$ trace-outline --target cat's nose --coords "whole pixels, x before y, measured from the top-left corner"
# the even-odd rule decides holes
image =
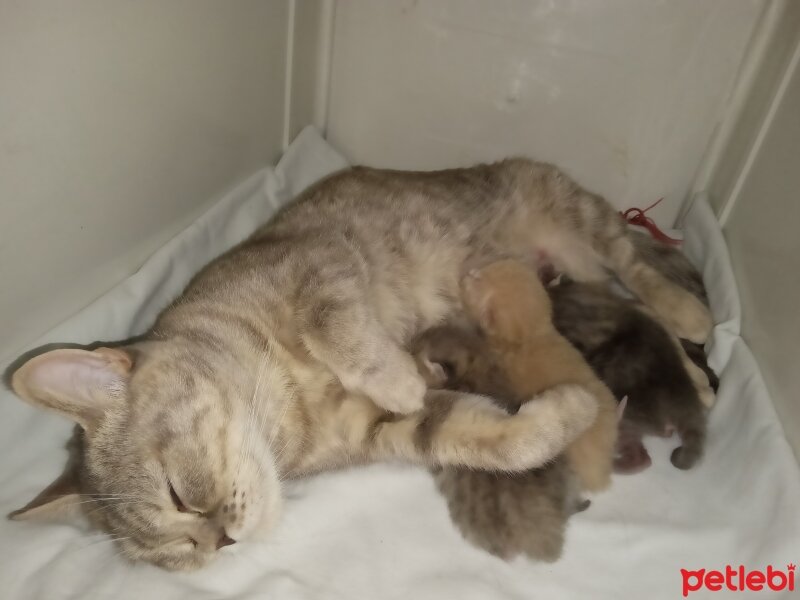
[[[230,538],[224,531],[222,535],[219,539],[216,544],[217,551],[223,547],[231,545],[236,543],[236,540]]]

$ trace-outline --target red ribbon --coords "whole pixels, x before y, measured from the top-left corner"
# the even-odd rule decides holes
[[[659,204],[664,199],[663,197],[645,209],[634,208],[630,208],[625,211],[620,213],[625,220],[630,224],[642,227],[648,230],[653,237],[665,243],[675,245],[680,245],[682,240],[672,238],[668,236],[662,231],[658,227],[653,220],[646,215],[647,212]]]

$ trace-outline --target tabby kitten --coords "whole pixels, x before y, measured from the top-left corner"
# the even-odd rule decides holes
[[[509,560],[521,554],[533,559],[551,562],[559,558],[563,548],[566,523],[570,514],[588,507],[589,501],[580,499],[578,482],[562,456],[539,468],[517,473],[468,469],[457,467],[439,467],[431,470],[438,488],[447,502],[452,521],[468,541],[498,557]],[[411,349],[429,386],[487,395],[511,414],[517,412],[526,398],[516,393],[496,356],[489,350],[486,338],[476,329],[465,326],[444,325],[425,331],[412,342]]]
[[[710,314],[701,302],[644,260],[620,216],[601,197],[588,193],[552,165],[518,159],[470,168],[418,173],[354,168],[335,174],[308,189],[247,240],[207,265],[139,340],[113,348],[53,350],[32,358],[12,374],[12,387],[23,400],[73,419],[82,429],[85,478],[61,480],[59,496],[46,494],[16,518],[33,517],[90,499],[103,529],[120,537],[124,555],[174,569],[194,569],[212,560],[226,544],[266,533],[281,513],[281,480],[350,464],[395,457],[419,463],[517,471],[539,466],[556,455],[594,420],[597,408],[593,397],[580,386],[562,385],[541,392],[541,398],[510,416],[483,398],[446,390],[428,391],[404,345],[417,333],[440,323],[461,309],[459,282],[465,264],[499,255],[542,258],[578,280],[601,280],[613,273],[679,336],[703,343],[711,328]]]

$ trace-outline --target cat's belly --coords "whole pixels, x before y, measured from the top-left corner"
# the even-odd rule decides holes
[[[409,283],[401,281],[396,284],[380,284],[373,287],[371,301],[378,319],[394,340],[403,345],[419,333],[445,321],[460,308],[460,301],[458,285],[458,270],[454,267],[436,274],[426,273],[416,281]]]

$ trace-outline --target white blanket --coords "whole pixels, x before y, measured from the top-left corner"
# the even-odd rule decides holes
[[[681,569],[725,569],[726,564],[751,570],[800,562],[800,474],[751,354],[739,336],[740,309],[724,241],[708,205],[698,202],[686,221],[684,250],[702,267],[717,323],[711,345],[711,361],[722,381],[717,403],[711,415],[707,454],[699,466],[685,473],[669,464],[670,439],[648,442],[654,465],[642,474],[616,477],[611,490],[594,498],[591,508],[571,519],[564,556],[556,564],[536,564],[522,559],[507,564],[467,545],[450,524],[446,508],[425,470],[397,465],[380,465],[320,476],[291,486],[283,521],[266,544],[236,544],[230,553],[199,573],[177,574],[124,562],[110,542],[75,525],[0,522],[0,597],[7,599],[113,598],[118,599],[290,598],[399,599],[640,599],[681,597]],[[261,170],[153,256],[141,270],[38,342],[116,340],[143,331],[200,266],[249,234],[279,206],[318,178],[346,164],[311,128],[301,134],[275,169]],[[4,513],[21,506],[61,471],[71,425],[57,417],[34,411],[3,389],[0,404],[0,508]],[[725,592],[698,591],[694,598],[725,596]],[[760,592],[770,599],[784,596],[775,592]]]

